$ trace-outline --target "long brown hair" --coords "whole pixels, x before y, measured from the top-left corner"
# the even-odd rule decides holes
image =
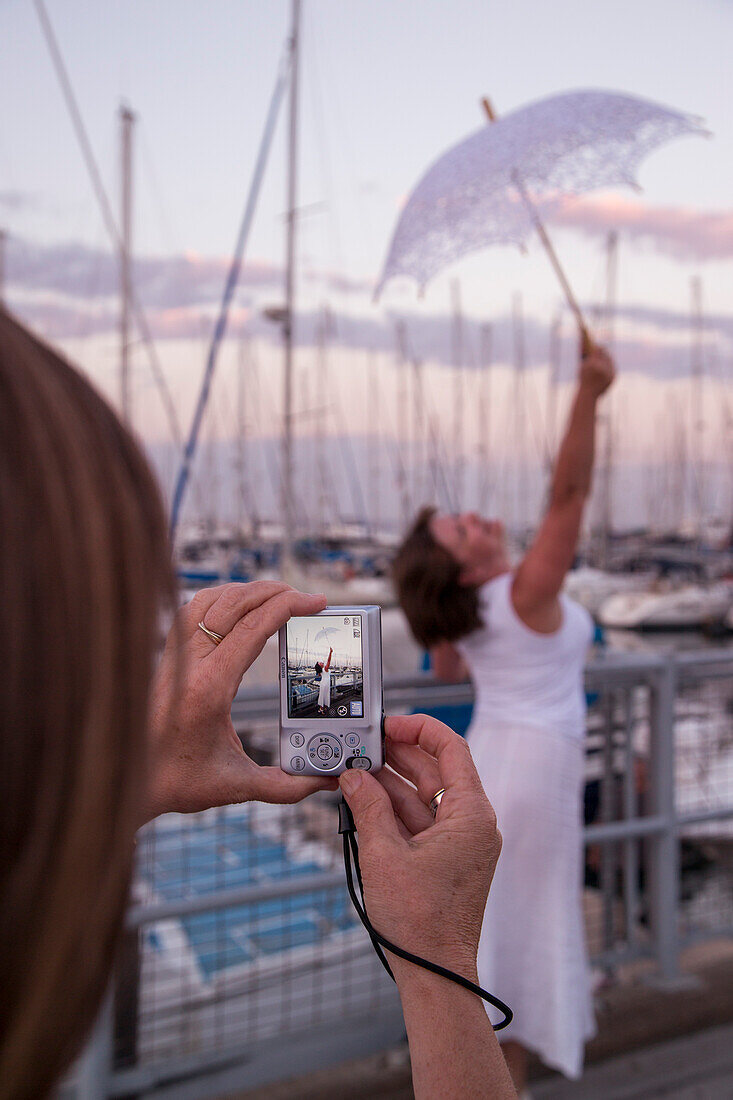
[[[173,594],[165,515],[154,479],[137,444],[102,398],[73,368],[0,309],[0,862],[0,1091],[1,1097],[34,1098],[45,1095],[75,1055],[99,1005],[110,970],[128,892],[136,827],[140,825],[146,778],[146,728],[149,688],[162,600]]]
[[[398,599],[415,638],[426,649],[442,641],[454,641],[479,628],[481,624],[477,587],[460,584],[460,566],[448,551],[436,542],[430,530],[430,521],[435,513],[435,508],[427,507],[420,511],[402,543],[393,561],[392,575]]]

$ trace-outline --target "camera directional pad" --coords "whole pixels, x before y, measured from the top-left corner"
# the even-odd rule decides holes
[[[343,752],[340,740],[329,733],[319,733],[312,737],[308,743],[308,757],[312,765],[323,770],[330,770],[336,767],[341,763]]]

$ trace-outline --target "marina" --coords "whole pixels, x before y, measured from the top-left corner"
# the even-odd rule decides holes
[[[0,302],[83,370],[140,444],[160,485],[180,603],[213,586],[273,579],[326,597],[331,607],[380,606],[386,713],[429,713],[465,737],[475,712],[471,680],[441,681],[401,608],[392,567],[404,536],[424,507],[457,526],[454,546],[425,521],[453,605],[497,578],[471,579],[470,525],[507,544],[500,577],[524,560],[553,505],[564,517],[545,557],[562,626],[535,629],[511,602],[520,666],[566,624],[560,591],[590,612],[594,634],[581,691],[579,657],[574,691],[586,704],[576,841],[582,828],[582,915],[600,1034],[590,1043],[588,1072],[574,1083],[531,1060],[533,1096],[559,1100],[733,1095],[730,1043],[733,907],[733,338],[726,265],[733,256],[723,152],[730,111],[713,93],[728,71],[727,53],[694,81],[668,43],[641,35],[635,5],[613,13],[622,29],[566,5],[548,21],[524,4],[500,16],[477,4],[406,6],[290,0],[277,5],[212,6],[205,19],[169,5],[110,15],[35,0],[18,19],[18,54],[39,66],[33,87],[11,57],[5,102],[23,98],[30,117],[47,79],[50,114],[16,133],[20,176],[0,145]],[[402,1005],[346,892],[337,793],[322,791],[294,805],[254,801],[156,817],[140,830],[120,952],[102,1010],[80,1058],[59,1094],[65,1100],[203,1100],[238,1096],[412,1096]],[[331,767],[323,720],[363,717],[365,691],[360,628],[350,612],[336,630],[309,613],[285,626],[286,658],[271,636],[236,690],[226,736],[256,764],[278,767],[279,681],[289,718],[304,720],[289,742]],[[594,87],[596,72],[607,72],[597,42],[609,41],[628,65],[629,90]],[[705,39],[689,31],[690,55],[708,57],[727,36],[708,23]],[[562,457],[585,371],[585,425]],[[452,645],[486,623],[476,610],[469,633],[452,628],[437,640]],[[440,586],[422,577],[414,602],[428,604]],[[52,168],[25,160],[25,148],[48,149]],[[576,56],[568,57],[567,39],[589,19]],[[688,45],[683,24],[665,12],[678,41]],[[585,512],[574,528],[566,516],[580,499]],[[200,622],[213,648],[224,636]]]

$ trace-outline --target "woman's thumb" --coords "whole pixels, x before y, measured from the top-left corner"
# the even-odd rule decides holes
[[[388,794],[378,781],[365,771],[355,769],[346,771],[340,776],[339,783],[350,809],[362,843],[368,844],[380,838],[399,837],[391,802]]]

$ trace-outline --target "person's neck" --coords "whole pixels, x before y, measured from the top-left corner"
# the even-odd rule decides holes
[[[485,569],[477,571],[477,578],[475,582],[476,587],[480,587],[501,576],[511,571],[509,561],[505,561],[498,566],[492,567],[486,567]]]

